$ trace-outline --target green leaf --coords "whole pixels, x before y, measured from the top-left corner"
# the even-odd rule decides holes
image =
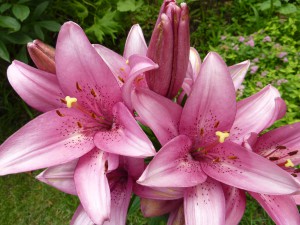
[[[269,10],[271,7],[271,0],[268,0],[264,2],[259,4],[258,5],[260,10],[262,11]],[[280,0],[273,0],[273,7],[274,7],[278,8],[281,7],[281,3]]]
[[[0,9],[0,13],[2,13],[9,9],[11,6],[11,4],[7,3],[3,3],[5,4],[1,4]]]
[[[38,5],[37,6],[34,11],[33,14],[33,18],[39,18],[47,8],[49,4],[49,2],[47,1],[45,1],[43,2]]]
[[[134,195],[131,200],[130,207],[128,211],[128,215],[133,214],[137,212],[140,206],[140,198],[138,196]]]
[[[135,11],[144,3],[141,1],[136,2],[135,0],[119,0],[117,3],[117,10],[121,12]]]
[[[27,49],[26,46],[23,46],[16,56],[16,60],[17,59],[25,63],[28,63]]]
[[[52,21],[44,21],[38,22],[39,25],[44,28],[48,30],[53,32],[57,32],[59,31],[61,26],[58,22],[54,21],[50,20]]]
[[[35,33],[40,40],[44,40],[44,34],[40,26],[36,24],[35,23],[34,28]]]
[[[4,43],[0,40],[0,58],[4,59],[5,61],[10,62],[10,58],[9,53]]]
[[[11,30],[14,32],[18,31],[21,27],[20,23],[14,18],[9,16],[0,16],[0,27],[12,29]]]
[[[14,44],[20,44],[22,45],[27,44],[27,43],[32,41],[32,38],[26,34],[19,32],[15,32],[17,33],[12,33],[8,35],[4,36],[1,36],[5,39],[10,42]]]
[[[294,13],[298,11],[296,6],[293,4],[287,4],[287,5],[282,7],[278,10],[279,12],[280,13],[284,15],[288,15]]]
[[[13,4],[12,11],[15,17],[21,21],[24,21],[29,15],[30,14],[30,10],[28,6],[15,4],[14,6]]]

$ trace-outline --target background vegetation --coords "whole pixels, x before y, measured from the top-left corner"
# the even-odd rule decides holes
[[[191,45],[199,51],[202,58],[211,50],[219,52],[229,66],[247,59],[251,59],[251,66],[244,83],[238,94],[239,99],[244,98],[256,92],[266,85],[270,83],[279,89],[288,106],[288,111],[285,118],[277,122],[275,126],[300,121],[300,79],[300,0],[227,0],[188,0],[191,18]],[[130,28],[134,23],[139,23],[143,29],[146,40],[150,40],[151,33],[162,1],[138,0],[74,0],[70,1],[54,0],[0,0],[0,143],[29,120],[35,117],[38,113],[26,105],[11,88],[6,78],[6,70],[12,59],[18,59],[32,64],[26,52],[26,43],[38,38],[55,47],[56,36],[61,24],[68,20],[72,20],[80,24],[85,30],[92,43],[100,43],[122,54],[125,39]],[[8,225],[15,224],[59,224],[68,224],[79,202],[75,196],[69,196],[39,182],[33,179],[37,172],[5,176],[0,178],[0,224]],[[263,224],[274,224],[257,203],[248,197],[246,213],[241,223],[242,225]],[[143,219],[138,212],[138,198],[130,210],[128,224],[158,224],[157,219]]]

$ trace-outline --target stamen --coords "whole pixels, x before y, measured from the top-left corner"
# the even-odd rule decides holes
[[[298,152],[298,150],[294,150],[296,151],[289,152],[288,155],[291,156],[296,155]]]
[[[203,136],[204,134],[204,129],[202,127],[200,130],[200,136]]]
[[[72,107],[72,104],[77,102],[77,98],[73,98],[69,96],[66,96],[65,99],[67,107],[70,108]]]
[[[217,121],[214,126],[214,128],[217,128],[219,126],[220,122],[218,121]]]
[[[91,93],[95,98],[97,96],[94,90],[95,89],[91,89]]]
[[[129,60],[127,58],[126,62],[127,66],[129,64]]]
[[[236,156],[228,156],[228,159],[234,160],[239,158]]]
[[[220,143],[224,143],[225,139],[229,137],[229,132],[224,132],[218,131],[214,134],[217,134],[215,135],[219,137],[219,141]]]
[[[118,79],[123,83],[125,83],[124,79],[122,77],[118,76]]]
[[[291,175],[294,177],[297,177],[297,174],[292,173]]]
[[[65,116],[63,115],[65,114],[63,114],[58,110],[56,110],[57,115],[61,117]]]
[[[120,71],[124,72],[126,70],[122,67],[121,66]]]
[[[82,91],[82,89],[78,82],[76,82],[76,88],[78,91]]]
[[[278,160],[280,158],[278,157],[269,157],[269,160],[274,161]]]
[[[287,159],[285,164],[283,165],[286,167],[294,167],[294,165],[290,159]]]
[[[80,128],[82,128],[83,127],[81,123],[79,122],[77,122],[77,126]]]
[[[67,104],[66,100],[61,98],[60,100],[62,102],[60,103]]]
[[[213,163],[217,163],[220,162],[220,158],[218,157],[214,159],[213,158]]]
[[[288,147],[284,146],[278,145],[280,146],[276,146],[276,149],[286,149]]]
[[[95,120],[97,118],[96,114],[92,112],[91,115]]]

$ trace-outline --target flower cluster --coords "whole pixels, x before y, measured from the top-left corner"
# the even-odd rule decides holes
[[[259,135],[263,131],[285,115],[286,106],[277,89],[270,85],[246,99],[236,102],[236,91],[244,89],[241,84],[250,65],[249,60],[229,67],[217,53],[211,52],[201,61],[199,54],[189,44],[189,17],[186,3],[177,6],[176,1],[165,0],[163,4],[148,48],[139,25],[133,26],[128,35],[122,56],[100,45],[90,43],[81,28],[73,22],[66,22],[60,30],[55,49],[37,40],[28,44],[29,53],[38,69],[15,60],[8,68],[8,79],[15,90],[29,105],[43,113],[20,129],[0,146],[0,175],[16,173],[47,168],[36,178],[64,192],[78,196],[80,203],[70,224],[85,225],[91,224],[124,225],[132,193],[141,197],[141,208],[144,216],[149,217],[169,214],[168,224],[204,225],[211,224],[238,224],[243,215],[246,203],[245,192],[249,194],[259,202],[276,224],[300,224],[298,209],[300,185],[297,175],[300,171],[294,167],[300,163],[300,134],[300,122]],[[154,149],[154,138],[162,146]],[[150,128],[152,132],[146,133],[141,126]]]

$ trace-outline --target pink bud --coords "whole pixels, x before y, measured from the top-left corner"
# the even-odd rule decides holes
[[[54,55],[55,57],[55,49],[39,40],[34,40],[34,41],[27,44],[27,48],[30,56],[33,61],[37,67],[41,70],[52,73],[56,74]]]

